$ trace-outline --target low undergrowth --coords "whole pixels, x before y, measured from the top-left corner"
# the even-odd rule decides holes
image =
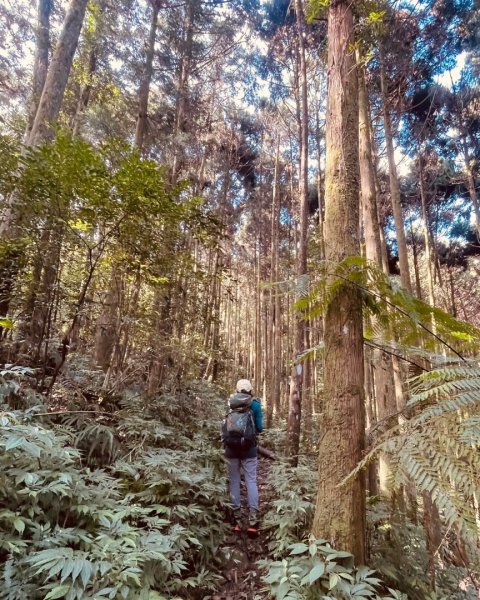
[[[282,463],[272,469],[271,484],[277,496],[264,520],[270,558],[258,563],[265,573],[264,580],[273,597],[279,600],[317,600],[363,598],[374,600],[473,600],[477,598],[474,578],[468,568],[462,567],[445,560],[437,573],[436,593],[432,588],[427,572],[428,557],[422,528],[405,520],[392,522],[391,514],[386,505],[380,502],[371,504],[368,513],[368,521],[370,548],[369,567],[355,565],[352,554],[331,547],[326,541],[309,535],[314,514],[316,493],[316,468],[313,460],[294,469]]]
[[[174,397],[162,396],[146,403],[138,399],[121,403],[115,413],[84,412],[47,415],[40,396],[19,386],[18,373],[4,371],[0,385],[0,598],[7,600],[101,599],[156,600],[179,598],[203,599],[208,597],[221,580],[222,546],[224,535],[225,480],[222,455],[218,446],[218,422],[210,416],[216,399],[211,389],[191,389]]]

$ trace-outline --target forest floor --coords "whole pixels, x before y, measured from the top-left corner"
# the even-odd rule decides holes
[[[268,538],[260,525],[258,537],[250,538],[244,531],[240,534],[231,533],[228,537],[226,543],[231,550],[230,560],[226,563],[224,571],[225,582],[222,588],[213,596],[211,600],[265,600],[271,597],[268,593],[264,591],[265,585],[261,580],[263,574],[257,564],[257,560],[268,557]],[[269,478],[272,461],[259,455],[257,474],[260,502],[260,511],[262,515],[266,513],[273,498],[273,491],[269,486]],[[242,481],[243,506],[246,506],[245,486]]]

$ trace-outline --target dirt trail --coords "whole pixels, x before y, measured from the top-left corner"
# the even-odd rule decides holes
[[[262,558],[266,558],[268,554],[267,544],[269,540],[260,527],[259,535],[253,539],[249,538],[246,533],[229,535],[225,543],[231,551],[231,558],[225,566],[224,575],[226,581],[222,589],[213,596],[211,600],[267,600],[270,596],[265,592],[261,592],[265,585],[261,580],[262,573],[256,565],[256,561]],[[258,464],[258,484],[260,499],[260,511],[262,515],[266,512],[272,497],[272,491],[268,486],[268,482],[272,461],[263,457],[259,457]],[[245,488],[242,481],[242,504],[246,507]]]

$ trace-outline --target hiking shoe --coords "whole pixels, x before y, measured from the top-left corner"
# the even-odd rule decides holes
[[[232,531],[235,533],[240,533],[242,531],[241,527],[238,523],[234,525],[232,525]]]
[[[248,526],[247,531],[247,535],[251,537],[256,537],[258,534],[258,530],[257,526]]]

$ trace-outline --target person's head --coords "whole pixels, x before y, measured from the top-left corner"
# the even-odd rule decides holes
[[[237,393],[242,393],[251,394],[253,389],[252,386],[251,382],[247,379],[241,379],[237,381],[236,388]]]

